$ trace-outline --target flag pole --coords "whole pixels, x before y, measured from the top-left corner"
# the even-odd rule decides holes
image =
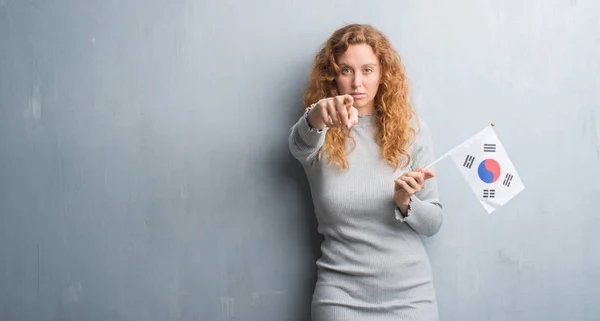
[[[456,146],[447,152],[425,167],[424,169],[427,169],[431,167],[446,157],[453,151],[460,146],[469,140],[473,137],[477,135],[478,134],[474,135],[460,144]],[[491,124],[490,122],[490,126],[493,127],[496,125],[492,122]],[[487,126],[486,127],[487,129]],[[485,128],[484,129],[485,131]]]

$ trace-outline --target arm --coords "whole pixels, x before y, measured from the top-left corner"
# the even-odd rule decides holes
[[[320,100],[306,109],[304,114],[290,130],[288,141],[290,151],[295,158],[305,166],[312,162],[319,151],[324,144],[326,135],[328,128],[333,127],[347,126],[349,129],[358,122],[358,111],[352,106],[353,102],[353,97],[349,95],[338,95],[338,96],[326,98]]]
[[[407,213],[403,214],[397,205],[394,213],[397,219],[406,223],[418,233],[427,236],[433,236],[438,232],[442,224],[443,219],[442,214],[442,206],[439,200],[437,181],[436,176],[426,180],[423,188],[410,198],[410,204]],[[421,127],[414,144],[414,149],[411,156],[413,161],[413,169],[420,168],[424,168],[434,161],[434,153],[429,130],[426,124],[421,121]]]
[[[291,127],[288,138],[288,143],[291,154],[303,165],[306,165],[313,161],[314,158],[317,154],[324,143],[327,130],[327,126],[321,129],[311,127],[308,120],[308,113],[311,109],[307,108],[305,112],[295,124]]]

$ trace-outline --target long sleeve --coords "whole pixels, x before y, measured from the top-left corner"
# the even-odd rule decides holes
[[[312,162],[325,142],[325,139],[327,128],[319,129],[311,128],[308,123],[305,113],[290,129],[288,140],[289,148],[291,153],[302,165],[306,165]]]
[[[433,236],[438,232],[443,222],[442,209],[438,194],[438,189],[437,178],[434,177],[427,180],[423,189],[411,197],[411,203],[406,217],[402,217],[400,210],[396,207],[396,218],[410,225],[417,233],[428,236]],[[434,153],[431,139],[429,129],[425,123],[421,121],[421,127],[415,143],[412,155],[413,161],[413,169],[420,167],[424,168],[434,161]]]

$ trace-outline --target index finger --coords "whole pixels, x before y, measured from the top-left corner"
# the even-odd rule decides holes
[[[338,101],[339,104],[336,104],[336,110],[338,114],[340,120],[343,125],[348,128],[349,126],[349,119],[348,108],[344,105],[346,105],[347,101],[346,97],[341,97]],[[350,98],[352,98],[351,95]]]
[[[408,172],[407,171],[406,176],[414,178],[419,184],[423,183],[425,179],[424,174],[420,171],[411,171],[413,172]]]
[[[419,167],[414,171],[419,172],[420,172],[424,174],[424,179],[426,180],[435,177],[435,172],[431,169],[425,168],[427,169],[421,169],[423,168]]]
[[[346,109],[348,109],[352,107],[354,102],[354,98],[350,95],[346,94],[345,96],[344,94],[344,104],[346,107]]]

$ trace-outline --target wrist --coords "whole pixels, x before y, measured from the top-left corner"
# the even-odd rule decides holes
[[[311,127],[320,130],[325,128],[326,124],[323,122],[318,120],[318,118],[320,111],[319,111],[316,103],[310,106],[307,111],[306,118],[307,116],[307,121]]]
[[[403,217],[407,217],[408,216],[408,212],[410,208],[411,199],[410,197],[403,202],[397,205],[399,209],[401,214]]]

